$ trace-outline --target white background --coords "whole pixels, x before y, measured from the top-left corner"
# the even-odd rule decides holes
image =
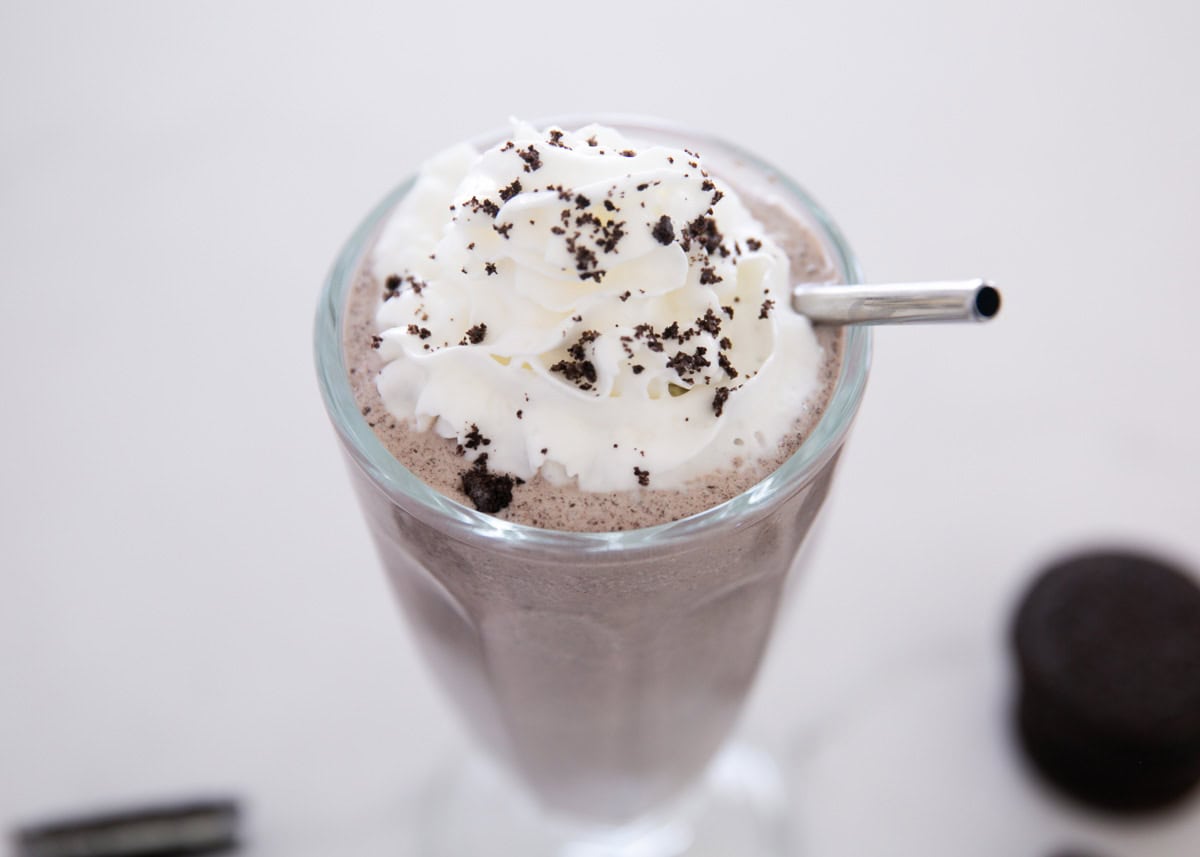
[[[1143,543],[1200,567],[1200,370],[1194,330],[1200,307],[1196,262],[1200,219],[1200,7],[1193,3],[913,0],[806,3],[494,2],[482,3],[3,3],[0,7],[0,589],[0,827],[58,812],[203,791],[231,791],[250,801],[251,855],[405,854],[398,844],[414,789],[461,736],[399,622],[349,489],[311,370],[310,327],[318,286],[341,243],[374,201],[432,151],[518,116],[601,110],[661,115],[746,145],[800,180],[835,214],[873,280],[993,276],[1007,298],[1002,316],[990,326],[879,330],[872,379],[810,573],[779,633],[746,721],[750,731],[789,748],[805,787],[798,811],[810,855],[1039,857],[1064,844],[1088,845],[1114,857],[1181,857],[1200,851],[1200,805],[1142,823],[1118,823],[1072,809],[1039,788],[1007,744],[1005,633],[1011,602],[1036,567],[1062,550],[1096,541]]]

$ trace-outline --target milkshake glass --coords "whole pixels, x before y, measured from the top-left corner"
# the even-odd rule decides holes
[[[482,749],[525,789],[547,820],[547,832],[514,834],[508,845],[530,853],[644,854],[708,854],[684,808],[700,806],[693,792],[735,723],[758,668],[792,565],[829,491],[838,459],[864,389],[870,356],[870,334],[863,328],[847,328],[838,382],[814,431],[785,463],[753,488],[718,506],[681,520],[637,530],[593,533],[549,530],[508,522],[461,505],[427,486],[392,457],[361,415],[348,381],[342,338],[346,298],[382,222],[412,185],[411,179],[388,196],[355,232],[336,261],[321,298],[316,325],[316,356],[322,392],[348,461],[352,480],[380,555],[418,644]],[[720,140],[646,121],[590,117],[554,121],[561,128],[599,121],[640,140],[678,139],[702,150],[715,173],[736,186],[769,188],[821,241],[843,281],[859,282],[857,263],[834,225],[806,193],[772,167]],[[776,833],[757,844],[739,837],[739,854],[782,853]],[[505,844],[491,839],[494,853],[506,853]]]

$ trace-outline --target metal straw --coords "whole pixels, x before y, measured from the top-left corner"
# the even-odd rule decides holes
[[[864,284],[803,284],[793,287],[792,307],[815,322],[837,324],[903,324],[933,322],[979,322],[989,320],[999,312],[1001,301],[1000,293],[991,282],[981,279],[958,281],[878,285]]]

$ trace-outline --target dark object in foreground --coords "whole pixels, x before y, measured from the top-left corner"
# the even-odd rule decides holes
[[[147,807],[47,822],[19,829],[14,836],[15,857],[177,857],[225,852],[238,844],[239,809],[236,802],[227,798]]]
[[[1185,796],[1200,780],[1200,588],[1190,576],[1163,561],[1132,553],[1094,552],[1061,561],[1043,572],[1022,599],[1013,628],[1013,640],[1021,683],[1016,713],[1021,743],[1040,772],[1063,791],[1088,804],[1115,811],[1140,811],[1161,808]]]

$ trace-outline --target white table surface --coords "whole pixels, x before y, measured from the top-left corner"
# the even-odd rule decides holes
[[[318,287],[339,245],[374,201],[432,151],[508,118],[590,110],[661,115],[741,142],[800,179],[835,215],[875,280],[991,275],[1006,289],[1003,316],[992,325],[879,331],[874,371],[810,573],[781,629],[747,715],[747,730],[791,750],[805,785],[799,809],[807,855],[1041,857],[1056,845],[1088,845],[1114,857],[1180,857],[1200,851],[1200,803],[1152,821],[1122,823],[1073,809],[1038,788],[1007,743],[1004,633],[1012,601],[1036,566],[1064,549],[1097,541],[1148,545],[1200,566],[1200,367],[1195,339],[1200,233],[1200,6],[1187,2],[883,2],[606,3],[6,3],[0,7],[0,433],[0,828],[60,811],[204,791],[233,792],[250,801],[250,855],[402,854],[403,821],[421,780],[461,739],[451,711],[426,674],[394,609],[350,492],[312,377],[309,330]]]

